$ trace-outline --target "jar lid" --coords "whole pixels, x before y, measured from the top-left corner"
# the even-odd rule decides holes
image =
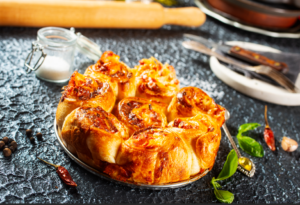
[[[99,60],[102,54],[101,50],[100,52],[100,47],[95,43],[88,38],[83,35],[79,32],[76,33],[77,39],[77,47],[81,53],[82,53],[91,59],[97,61]],[[75,29],[73,27],[69,30],[74,33],[75,33]]]

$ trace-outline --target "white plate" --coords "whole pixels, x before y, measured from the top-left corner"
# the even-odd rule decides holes
[[[284,89],[280,87],[272,85],[257,79],[250,79],[240,74],[233,71],[220,63],[216,57],[210,57],[210,66],[212,70],[218,78],[231,87],[235,89],[244,94],[257,99],[276,104],[288,106],[300,106],[300,93],[291,93]],[[279,53],[280,51],[276,49],[269,47],[261,45],[245,42],[234,41],[230,41],[225,43],[232,46],[236,45],[246,49],[258,50],[263,51],[271,52],[275,52]],[[300,85],[300,75],[297,80],[296,85],[299,89]]]

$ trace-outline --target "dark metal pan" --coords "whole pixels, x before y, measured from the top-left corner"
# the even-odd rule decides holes
[[[263,4],[248,0],[207,0],[208,3],[214,8],[220,11],[228,14],[240,20],[241,21],[253,26],[269,29],[276,30],[284,30],[293,27],[297,22],[300,15],[300,9],[292,9],[294,10],[280,8],[271,6],[266,4]]]

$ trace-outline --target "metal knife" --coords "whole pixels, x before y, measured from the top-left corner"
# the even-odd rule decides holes
[[[268,58],[260,54],[242,48],[238,46],[230,46],[225,44],[217,43],[214,42],[210,40],[208,40],[202,37],[190,34],[184,34],[184,37],[188,38],[201,43],[205,45],[206,47],[211,48],[215,47],[222,51],[223,52],[238,59],[245,61],[254,65],[265,65],[283,73],[287,73],[288,72],[288,68],[287,64],[283,62],[279,62]]]

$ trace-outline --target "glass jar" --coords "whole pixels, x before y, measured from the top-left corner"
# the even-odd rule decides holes
[[[96,61],[100,58],[101,52],[99,46],[88,39],[79,33],[75,34],[75,30],[73,27],[69,30],[63,28],[53,27],[46,27],[39,30],[37,34],[37,41],[32,43],[32,50],[27,57],[25,61],[25,65],[27,68],[27,72],[35,71],[36,76],[41,79],[49,82],[62,83],[68,81],[74,70],[73,62],[76,48],[84,54],[90,58]],[[36,61],[34,67],[30,66],[31,61]]]

